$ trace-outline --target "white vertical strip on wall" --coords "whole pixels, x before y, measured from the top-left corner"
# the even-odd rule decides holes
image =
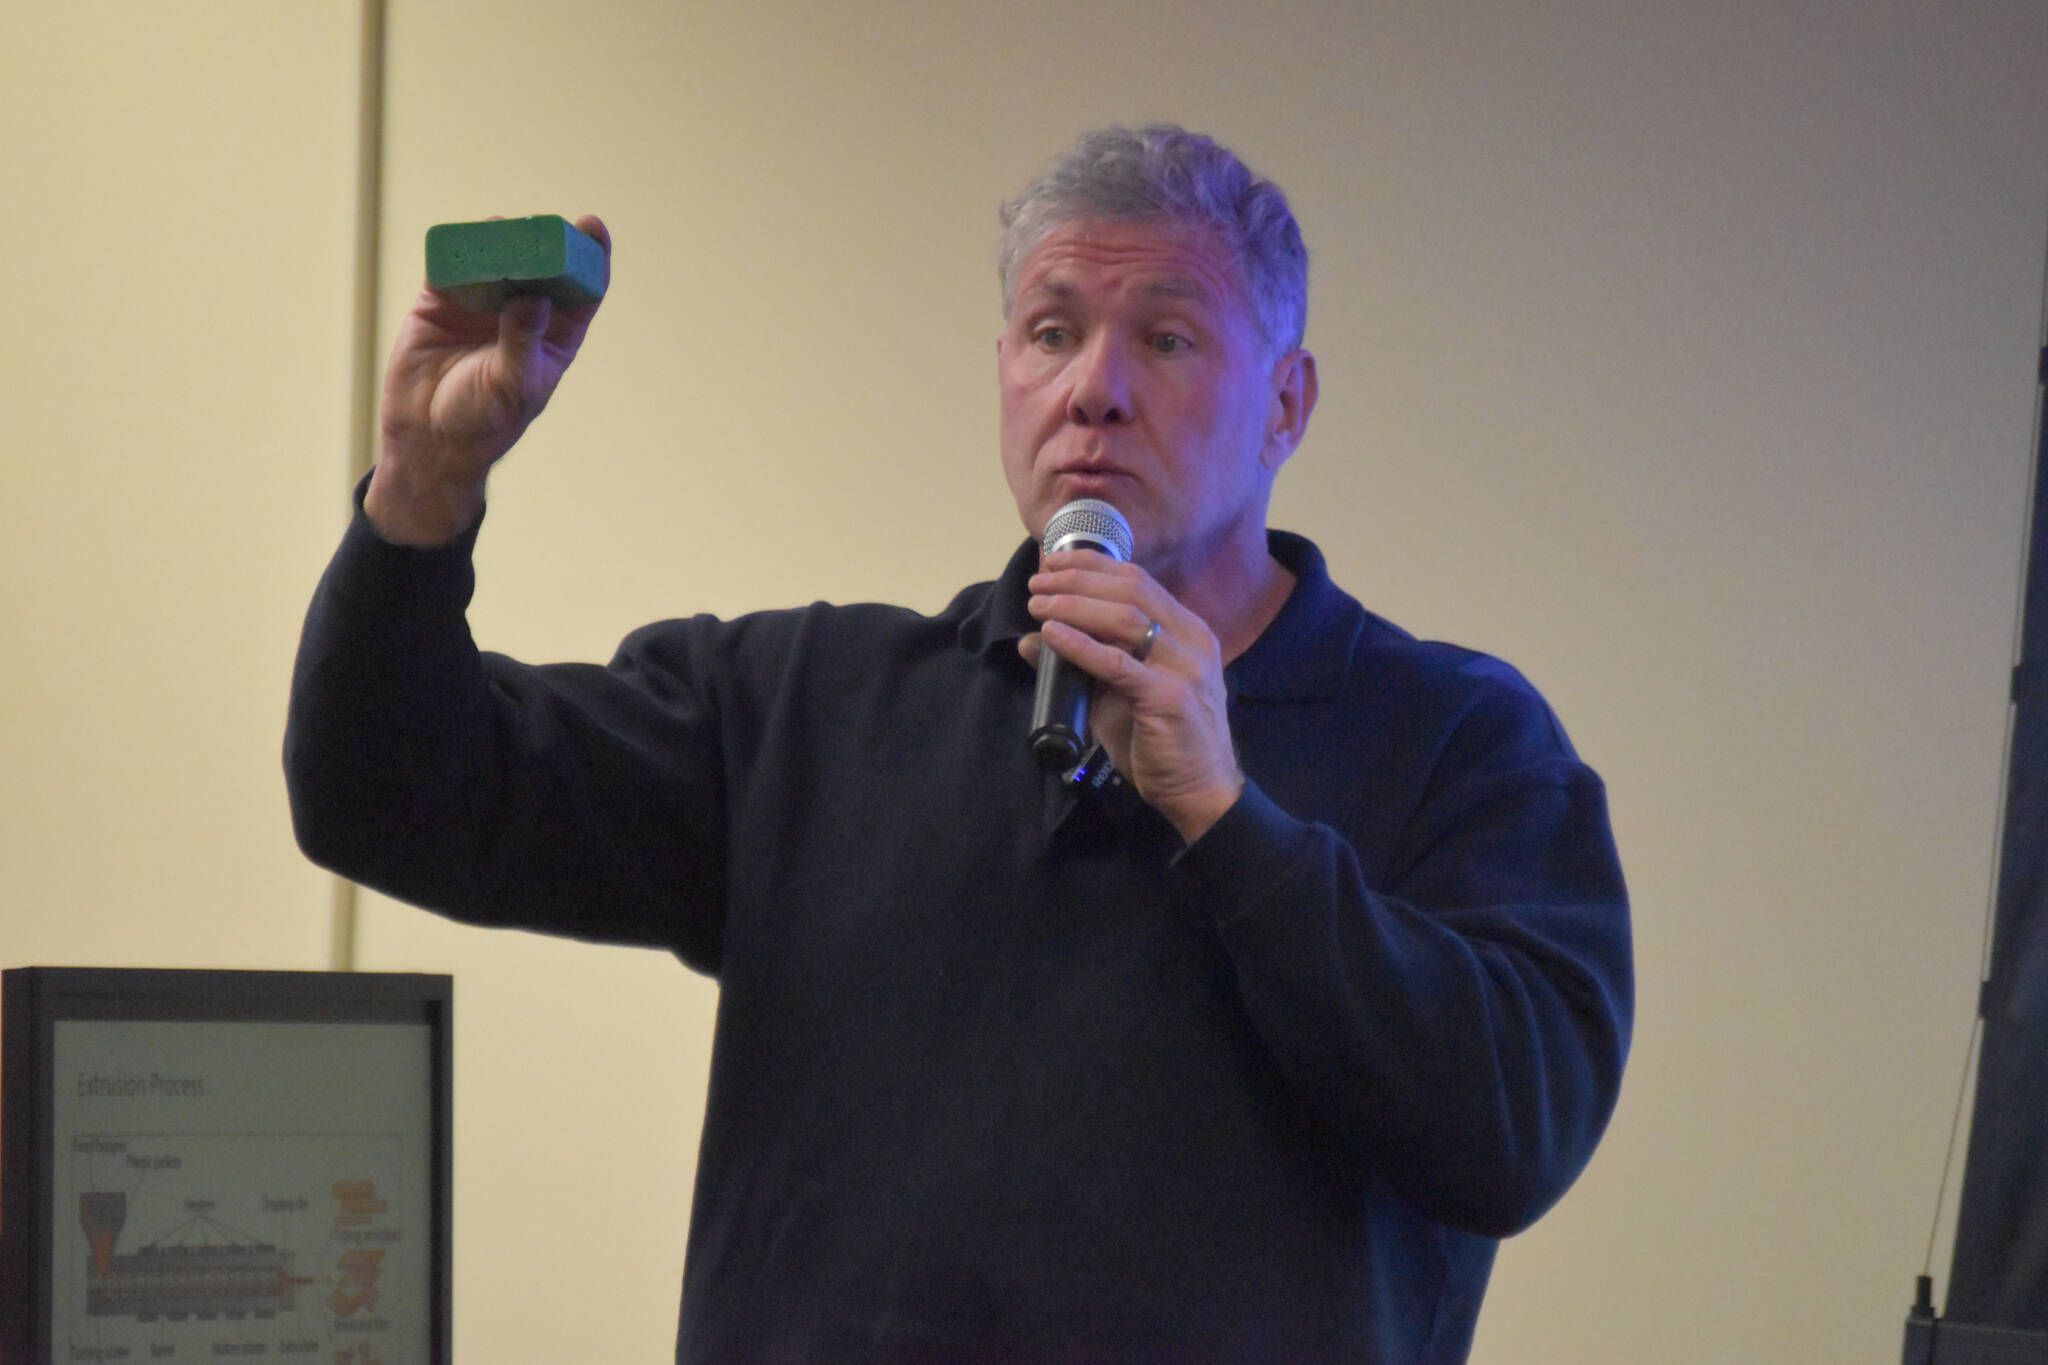
[[[386,0],[362,0],[354,241],[349,460],[348,480],[350,489],[367,473],[373,460],[378,398],[378,313],[380,288],[385,40]],[[333,883],[330,917],[329,968],[341,972],[355,969],[357,929],[357,888],[351,880],[337,876]]]

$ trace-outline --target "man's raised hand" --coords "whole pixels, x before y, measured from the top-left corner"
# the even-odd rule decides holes
[[[398,333],[385,376],[378,462],[365,498],[365,512],[382,537],[396,543],[423,546],[445,544],[469,528],[481,515],[487,474],[545,407],[580,346],[600,304],[563,308],[540,294],[514,297],[497,313],[469,311],[443,293],[425,285]],[[604,248],[608,275],[612,241],[600,219],[586,215],[574,225]]]

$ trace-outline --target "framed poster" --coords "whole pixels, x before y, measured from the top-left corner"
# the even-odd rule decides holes
[[[0,1362],[314,1360],[323,1365],[429,1365],[450,1358],[451,980],[443,975],[27,968],[0,973],[0,1282]]]

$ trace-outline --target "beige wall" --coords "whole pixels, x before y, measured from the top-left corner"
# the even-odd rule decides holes
[[[1176,118],[1214,131],[1291,189],[1315,258],[1310,339],[1322,362],[1324,405],[1278,496],[1274,520],[1318,537],[1342,583],[1405,626],[1501,652],[1544,687],[1609,785],[1637,904],[1642,1005],[1634,1065],[1612,1135],[1583,1182],[1546,1222],[1505,1248],[1475,1357],[1485,1362],[1885,1360],[1924,1251],[1977,970],[2023,523],[2048,194],[2048,13],[2034,0],[1943,7],[1633,3],[861,6],[392,0],[386,334],[412,291],[426,225],[493,212],[602,212],[619,240],[614,290],[576,374],[495,484],[473,620],[484,643],[532,658],[603,657],[623,631],[657,615],[873,597],[930,606],[997,567],[1018,532],[993,460],[993,206],[1078,128],[1107,119]],[[325,883],[290,851],[274,752],[296,616],[340,523],[344,467],[354,7],[135,4],[39,10],[3,57],[10,182],[7,468],[0,958],[314,967],[323,962]],[[713,991],[663,956],[463,930],[372,898],[363,910],[362,965],[459,974],[458,1351],[464,1360],[660,1360],[670,1343]]]
[[[296,856],[283,807],[277,755],[293,644],[308,588],[344,518],[357,21],[353,3],[82,3],[6,6],[0,52],[0,394],[5,394],[0,477],[0,963],[316,968],[325,962],[327,879]]]

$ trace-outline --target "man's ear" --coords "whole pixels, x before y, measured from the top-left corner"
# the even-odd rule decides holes
[[[1319,392],[1315,358],[1308,350],[1297,348],[1280,357],[1273,366],[1271,379],[1274,396],[1267,438],[1260,458],[1269,471],[1277,472],[1299,445],[1316,404]]]

